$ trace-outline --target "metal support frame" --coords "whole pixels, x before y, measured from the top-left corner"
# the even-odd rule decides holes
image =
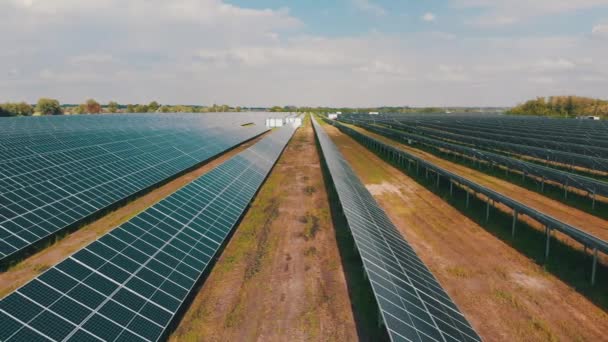
[[[470,194],[468,190],[466,190],[466,208],[469,208],[470,198]]]

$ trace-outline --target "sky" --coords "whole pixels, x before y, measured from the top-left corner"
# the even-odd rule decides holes
[[[294,105],[299,106],[512,106],[537,96],[572,95],[608,98],[608,0],[300,0],[0,0],[0,101],[35,101],[40,97],[58,98],[62,103],[81,103],[91,97],[103,103],[113,100],[122,103],[147,103],[153,100],[166,104],[224,104],[246,106]]]

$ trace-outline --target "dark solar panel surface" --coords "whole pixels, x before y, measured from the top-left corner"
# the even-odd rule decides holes
[[[85,120],[63,120],[61,125],[50,126],[48,131],[29,131],[26,126],[20,126],[0,138],[0,260],[5,258],[117,202],[194,166],[265,131],[264,126],[246,127],[214,127],[213,121],[198,122],[194,116],[182,120],[178,117],[152,116],[127,119],[123,116],[89,117]]]
[[[245,210],[294,132],[294,128],[286,126],[186,186],[68,258],[0,301],[0,341],[155,341],[163,337],[189,293]]]
[[[480,341],[480,338],[438,282],[390,220],[355,174],[348,163],[321,127],[314,121],[315,130],[347,221],[361,258],[389,335],[392,341]]]

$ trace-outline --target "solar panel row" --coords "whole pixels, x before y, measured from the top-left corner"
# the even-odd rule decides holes
[[[234,128],[202,128],[172,127],[162,128],[146,126],[142,120],[139,126],[126,130],[116,123],[116,130],[106,129],[99,131],[92,129],[81,134],[47,134],[47,144],[31,145],[22,156],[12,152],[2,156],[0,164],[0,262],[5,259],[107,207],[194,166],[228,149],[265,131],[264,127]]]
[[[214,169],[68,258],[0,301],[0,341],[156,341],[166,335],[173,320],[197,282],[223,244],[268,174],[295,130],[292,126],[286,126]]]
[[[61,134],[69,135],[71,133],[82,135],[87,132],[91,132],[103,130],[110,130],[115,131],[119,129],[127,130],[144,126],[151,129],[163,129],[168,128],[181,129],[185,127],[210,127],[214,126],[235,127],[248,123],[253,123],[259,126],[263,126],[267,117],[285,117],[287,113],[278,113],[250,112],[248,113],[210,113],[200,114],[182,113],[160,114],[115,114],[93,115],[58,116],[24,117],[0,118],[0,150],[8,148],[22,148],[32,143],[37,145],[37,141],[52,132],[54,137],[61,137]]]
[[[392,341],[480,341],[481,339],[441,286],[357,177],[353,170],[321,127],[313,120],[314,126],[323,155],[323,159],[329,171],[345,216],[359,253],[389,335]]]

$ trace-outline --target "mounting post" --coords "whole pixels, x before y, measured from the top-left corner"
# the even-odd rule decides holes
[[[548,260],[550,248],[551,229],[547,226],[545,226],[546,237],[546,241],[545,258],[545,262],[549,261]]]
[[[597,247],[594,248],[594,252],[592,268],[591,284],[594,285],[595,285],[596,272],[597,262],[597,256],[598,254]]]
[[[466,208],[469,208],[469,203],[470,195],[468,190],[466,190]]]
[[[545,179],[543,175],[541,182],[541,193],[545,193],[544,192]]]
[[[517,210],[514,210],[512,226],[512,236],[514,239],[515,233],[517,220],[518,218],[518,214]]]
[[[490,200],[488,197],[486,208],[486,222],[490,221],[489,220],[490,210]]]
[[[450,180],[450,195],[452,198],[453,194],[453,182],[454,181]]]

